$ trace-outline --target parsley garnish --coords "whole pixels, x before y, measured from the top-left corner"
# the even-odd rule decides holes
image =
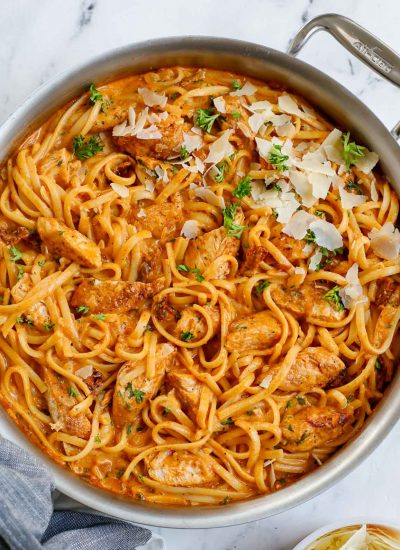
[[[302,443],[309,435],[309,431],[307,429],[302,435],[299,440],[296,441],[297,446],[298,445]]]
[[[238,80],[234,80],[232,83],[232,90],[235,91],[236,91],[242,88],[242,87],[241,83]]]
[[[52,330],[55,326],[55,323],[51,323],[50,321],[50,323],[46,322],[45,324],[44,322],[44,326],[43,324],[45,330],[48,331]]]
[[[133,395],[135,399],[136,403],[140,404],[144,401],[143,400],[145,393],[144,391],[138,389],[134,389],[133,391]]]
[[[272,187],[272,189],[277,191],[281,192],[282,190],[281,186],[277,184],[274,184]]]
[[[304,239],[308,244],[316,243],[316,236],[314,232],[311,229],[307,229],[306,234],[304,237]]]
[[[101,445],[101,439],[99,435],[97,435],[94,437],[94,441],[97,443],[100,443]]]
[[[127,436],[128,435],[130,435],[132,431],[132,424],[130,423],[128,423],[126,427]]]
[[[244,230],[246,226],[234,223],[234,217],[236,213],[236,209],[237,207],[235,203],[232,203],[222,210],[223,215],[224,219],[224,226],[227,230],[228,236],[236,237],[236,238],[240,239]]]
[[[264,289],[268,287],[271,284],[269,283],[271,282],[263,280],[265,281],[260,281],[256,287],[255,288],[256,294],[258,297],[262,294]]]
[[[76,307],[76,313],[81,314],[87,315],[90,310],[91,309],[87,306],[83,305]]]
[[[233,419],[230,417],[227,418],[221,421],[221,424],[225,426],[226,425],[233,425],[234,423]]]
[[[306,403],[306,399],[304,397],[300,396],[296,396],[296,398],[297,402],[301,405],[305,405]]]
[[[171,413],[171,409],[167,407],[164,407],[164,410],[162,414],[164,416],[169,415],[167,414]]]
[[[382,369],[382,365],[379,360],[376,360],[375,363],[375,369],[380,370]]]
[[[339,286],[335,286],[325,294],[324,295],[323,297],[326,301],[331,302],[335,305],[336,309],[340,312],[344,310],[344,306],[339,294],[340,287]]]
[[[180,149],[179,156],[181,160],[185,160],[190,154],[187,149],[186,145],[182,145],[182,147]]]
[[[240,120],[241,116],[241,114],[239,112],[235,111],[230,114],[237,120]]]
[[[182,341],[189,342],[194,338],[193,334],[189,331],[182,331],[180,337]]]
[[[323,211],[317,210],[313,213],[317,216],[321,218],[325,218],[325,213]]]
[[[73,397],[77,397],[78,395],[78,393],[76,389],[72,387],[69,387],[68,392],[69,396]]]
[[[362,191],[360,185],[353,180],[349,180],[348,182],[347,180],[346,186],[349,191],[355,191],[358,195],[362,195]]]
[[[19,317],[16,319],[16,323],[21,324],[25,323],[26,324],[30,326],[34,326],[32,325],[34,324],[32,320],[25,317]]]
[[[225,496],[222,500],[221,503],[222,505],[226,505],[230,502],[230,498],[229,496]]]
[[[22,265],[18,264],[16,264],[17,270],[17,281],[19,281],[22,277],[24,273],[24,269]]]
[[[283,171],[288,170],[288,166],[285,165],[285,161],[289,160],[289,156],[282,153],[281,148],[282,150],[282,145],[274,144],[272,148],[269,153],[268,158],[269,163],[276,169],[279,171]]]
[[[22,257],[22,255],[21,251],[14,245],[10,247],[9,251],[11,258],[9,259],[13,262],[15,262],[19,261]]]
[[[350,136],[350,132],[346,132],[348,133],[342,135],[342,141],[343,145],[342,158],[344,159],[346,167],[349,170],[352,165],[353,165],[366,154],[367,150],[365,147],[358,145],[354,142],[349,142]]]
[[[294,432],[294,430],[291,424],[289,424],[288,427],[287,427],[290,432]]]
[[[73,152],[76,157],[81,160],[90,158],[100,151],[102,151],[104,147],[103,143],[102,143],[98,134],[96,134],[85,140],[82,135],[74,136],[73,141]]]
[[[216,183],[221,183],[224,179],[225,173],[229,171],[229,166],[227,162],[228,161],[221,161],[221,162],[215,165],[214,168],[215,174],[213,177],[214,181],[218,182]]]
[[[89,90],[91,94],[89,100],[92,104],[94,104],[98,101],[103,101],[103,96],[95,87],[94,83],[91,83],[89,89]]]
[[[240,180],[238,184],[234,190],[233,189],[232,195],[240,199],[251,194],[251,180],[250,176],[246,176],[244,179]]]
[[[42,260],[38,261],[39,268],[40,266],[41,268],[44,267],[45,263],[45,260]]]
[[[197,126],[203,129],[208,133],[210,133],[213,125],[215,121],[219,118],[220,114],[219,113],[213,114],[210,109],[197,109],[196,113],[194,118],[196,126]]]
[[[185,264],[181,264],[177,265],[177,270],[180,271],[188,273],[192,272],[195,276],[195,279],[199,282],[203,282],[204,278],[199,268],[195,267],[196,268],[191,268]]]
[[[62,235],[64,234],[64,231],[60,230],[56,232],[58,233],[57,234],[61,236]]]
[[[102,321],[106,319],[106,314],[102,313],[98,314],[94,314],[93,317],[94,319]]]

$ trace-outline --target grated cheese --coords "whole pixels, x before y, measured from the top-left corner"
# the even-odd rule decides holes
[[[389,260],[398,258],[400,254],[400,233],[399,229],[395,228],[394,224],[390,222],[386,222],[378,231],[375,227],[368,235],[371,242],[371,248],[379,257]]]
[[[193,239],[196,238],[199,232],[199,225],[197,221],[195,220],[187,220],[184,224],[181,231],[180,235],[184,237],[189,239]]]

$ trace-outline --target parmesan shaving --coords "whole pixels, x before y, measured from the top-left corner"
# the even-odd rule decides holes
[[[221,96],[220,96],[213,99],[213,102],[217,111],[223,114],[227,113],[226,112],[226,106],[225,99]]]
[[[138,92],[141,96],[145,104],[150,107],[157,106],[164,108],[167,103],[168,98],[164,95],[160,95],[153,92],[146,88],[138,88]]]
[[[390,222],[386,222],[378,231],[375,227],[368,235],[371,242],[371,247],[376,255],[387,260],[392,260],[398,258],[400,254],[400,233],[399,229],[395,228],[394,224]]]
[[[83,379],[85,379],[89,377],[93,374],[93,368],[91,365],[87,365],[75,371],[75,375]]]
[[[226,130],[219,138],[210,145],[208,155],[204,162],[209,163],[216,164],[223,160],[227,156],[228,156],[234,152],[233,146],[230,144],[229,139],[233,132],[233,130]]]
[[[181,231],[180,235],[188,239],[192,239],[196,238],[199,232],[199,225],[197,221],[195,220],[187,220],[184,224]]]
[[[351,210],[352,208],[357,206],[367,201],[367,197],[363,195],[359,195],[352,193],[346,191],[343,184],[339,184],[339,193],[343,209],[347,210]]]
[[[110,185],[110,186],[113,190],[115,192],[122,198],[127,198],[129,195],[129,190],[128,188],[117,183],[112,182]]]
[[[230,95],[235,97],[246,96],[252,96],[257,90],[257,88],[252,84],[248,82],[246,82],[241,89],[234,91],[230,92]]]
[[[355,166],[362,172],[366,174],[369,174],[376,165],[379,160],[379,156],[374,152],[369,151],[355,163]]]
[[[183,133],[183,145],[189,153],[199,149],[203,146],[203,141],[200,135],[192,135],[187,133]]]
[[[259,386],[265,389],[267,389],[270,385],[272,381],[273,378],[272,375],[268,375],[260,382]]]
[[[339,290],[339,295],[345,308],[349,309],[357,304],[361,302],[365,302],[367,299],[363,294],[362,286],[359,281],[358,274],[358,264],[354,263],[347,272],[345,277],[348,284]]]
[[[310,261],[308,266],[309,270],[314,272],[318,270],[319,269],[319,265],[322,259],[322,253],[319,251],[312,256],[311,255]]]
[[[199,187],[195,189],[195,195],[203,200],[208,203],[222,209],[225,208],[225,202],[223,196],[217,196],[213,191],[208,188],[204,187]]]

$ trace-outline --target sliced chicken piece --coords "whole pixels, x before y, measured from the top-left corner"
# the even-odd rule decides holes
[[[278,248],[287,259],[289,261],[292,263],[298,262],[300,260],[304,260],[310,257],[314,252],[315,246],[310,246],[303,240],[297,240],[289,236],[282,234],[278,236],[271,239],[271,243]]]
[[[149,244],[150,240],[143,240],[140,244],[142,253],[141,256],[141,262],[139,270],[139,280],[146,283],[154,282],[155,280],[163,275],[163,266],[162,262],[163,256],[163,249],[156,243],[152,242]]]
[[[179,156],[179,151],[183,141],[183,133],[189,131],[191,127],[190,124],[184,122],[183,118],[170,114],[167,118],[156,123],[158,131],[162,134],[160,139],[140,139],[135,136],[128,136],[114,137],[116,144],[123,150],[135,157],[139,157],[148,156],[166,160],[170,158]]]
[[[146,299],[151,298],[163,288],[164,283],[164,279],[158,279],[152,283],[145,283],[139,282],[131,283],[124,281],[100,281],[96,279],[85,279],[77,288],[74,293],[71,300],[71,305],[74,307],[84,306],[89,307],[90,313],[123,313],[141,307],[144,303]]]
[[[193,269],[198,268],[202,274],[215,260],[224,255],[237,256],[240,245],[240,240],[235,237],[228,236],[227,231],[223,226],[204,234],[190,241],[184,257],[184,263]],[[230,269],[229,262],[224,262],[214,268],[209,278],[222,279],[227,277]],[[242,224],[244,217],[241,209],[237,209],[234,224]],[[195,277],[192,273],[190,277]]]
[[[187,451],[177,451],[166,450],[149,455],[144,459],[149,477],[161,483],[171,486],[187,487],[204,486],[210,485],[217,482],[218,478],[207,459],[200,455],[195,455]]]
[[[45,325],[51,323],[51,320],[46,306],[43,301],[39,301],[28,309],[25,313],[26,319],[32,322],[35,327],[42,332],[46,332]],[[25,272],[20,280],[15,284],[11,290],[11,294],[14,299],[15,303],[17,303],[23,300],[28,292],[34,287],[31,276]]]
[[[245,254],[245,259],[240,268],[239,273],[242,275],[251,276],[258,272],[260,263],[266,261],[269,255],[268,250],[261,246],[253,246],[246,249]]]
[[[0,221],[0,243],[3,243],[8,246],[16,245],[17,243],[26,238],[30,235],[30,231],[26,228],[21,226],[13,227],[5,221]]]
[[[400,284],[395,281],[391,278],[385,278],[379,285],[375,303],[380,308],[380,313],[375,326],[374,335],[374,346],[378,348],[382,346],[385,342],[393,329],[393,324],[395,323],[398,316],[400,304]]]
[[[317,406],[308,406],[302,408],[294,414],[288,413],[284,415],[281,426],[282,428],[282,434],[285,441],[282,447],[291,452],[295,452],[310,451],[315,448],[326,444],[334,440],[340,436],[348,429],[350,424],[353,419],[353,413],[351,409],[343,409],[339,410],[330,406],[321,407]]]
[[[207,328],[207,324],[203,315],[201,315],[197,310],[190,306],[180,312],[181,316],[177,323],[175,333],[178,338],[182,332],[189,332],[193,335],[193,340],[199,340],[205,336]],[[205,305],[204,308],[211,317],[213,330],[212,331],[211,337],[217,333],[220,325],[220,312],[218,307],[209,305]]]
[[[157,393],[163,381],[166,368],[172,368],[176,361],[176,349],[171,344],[158,344],[156,350],[155,362],[156,366],[155,376],[149,380],[146,376],[146,358],[140,360],[127,362],[119,371],[116,381],[113,398],[112,413],[113,420],[116,426],[121,428],[128,422],[133,423],[137,421],[139,413],[145,406]]]
[[[298,354],[295,362],[289,371],[286,377],[280,385],[279,389],[290,392],[295,391],[301,391],[306,392],[318,387],[323,388],[329,385],[339,377],[347,367],[340,358],[322,347],[307,347]],[[281,365],[277,365],[268,370],[268,374],[275,376]]]
[[[82,183],[86,174],[86,169],[80,160],[77,160],[65,147],[54,151],[41,160],[38,166],[38,172],[42,175],[49,175],[54,177],[57,184],[58,184],[65,189],[71,186],[74,181]]]
[[[269,311],[263,311],[234,321],[230,324],[226,344],[228,351],[238,351],[242,353],[251,350],[262,350],[271,346],[279,340],[282,331],[280,323],[276,319]]]
[[[176,194],[171,202],[166,202],[149,206],[145,208],[133,207],[128,216],[128,221],[136,226],[139,230],[149,230],[154,238],[159,239],[164,242],[172,239],[178,237],[184,222],[183,205],[183,201],[180,194]],[[139,211],[143,216],[138,217]]]
[[[113,313],[115,314],[107,315],[107,320],[111,335],[111,342],[122,341],[133,331],[136,325],[138,319],[138,315],[133,314],[117,313],[119,314]]]
[[[42,367],[43,379],[48,388],[46,394],[49,412],[55,426],[54,429],[63,431],[71,435],[86,439],[90,436],[91,430],[91,424],[88,418],[82,412],[74,416],[70,416],[70,409],[78,403],[67,379],[59,375],[51,369],[47,367]]]
[[[203,384],[191,374],[189,370],[182,365],[177,364],[167,371],[167,383],[169,388],[174,389],[178,399],[181,403],[183,409],[195,422],[200,401],[200,397]]]
[[[271,292],[271,296],[277,305],[291,313],[296,318],[316,319],[320,321],[333,322],[342,320],[347,315],[345,310],[338,310],[336,306],[330,301],[324,298],[330,287],[324,285],[311,283],[305,283],[299,287],[287,287],[281,286],[273,288]]]
[[[100,267],[102,263],[100,250],[96,244],[77,230],[71,228],[60,222],[55,218],[39,217],[37,223],[37,229],[40,237],[51,253],[56,256],[65,257],[86,267],[91,268],[96,268]]]

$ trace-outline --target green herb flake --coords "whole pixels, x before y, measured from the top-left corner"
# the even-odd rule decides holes
[[[220,113],[213,114],[211,109],[198,109],[195,114],[194,120],[196,125],[204,130],[208,133],[210,133],[212,129],[214,122],[220,117]]]
[[[97,320],[104,321],[106,318],[106,314],[102,313],[98,313],[100,314],[95,314],[94,313],[93,318]]]
[[[186,145],[182,145],[179,152],[179,156],[181,160],[184,160],[190,156],[190,154],[187,149]]]
[[[338,312],[340,312],[344,310],[344,305],[340,297],[339,292],[340,288],[339,286],[335,286],[324,295],[323,297],[325,300],[334,304]]]
[[[69,387],[68,392],[69,396],[73,397],[77,397],[78,395],[78,393],[76,389],[72,387]]]
[[[263,293],[264,289],[269,288],[267,287],[271,284],[269,283],[271,282],[263,280],[265,281],[261,281],[256,285],[255,290],[257,296],[259,297]]]
[[[288,427],[287,427],[290,432],[294,432],[294,430],[291,424],[289,424]]]
[[[42,266],[43,268],[46,262],[45,260],[41,260],[39,261],[38,262],[38,266],[42,268]]]
[[[143,403],[145,392],[141,390],[137,389],[134,389],[133,392],[133,397],[134,397],[137,404],[139,404]]]
[[[101,444],[101,439],[99,435],[97,435],[94,437],[94,441],[97,443]]]
[[[310,433],[307,429],[306,432],[305,430],[299,440],[296,441],[297,446],[298,445],[302,443],[310,434]]]
[[[246,196],[249,196],[251,192],[251,179],[248,175],[243,179],[241,179],[235,189],[233,190],[232,195],[240,199]]]
[[[325,219],[325,214],[324,212],[320,210],[317,210],[313,213],[315,213],[315,215],[321,218]]]
[[[76,306],[75,312],[76,310],[76,313],[85,315],[89,313],[90,309],[88,306],[82,305],[77,307]]]
[[[288,166],[284,163],[289,160],[289,156],[282,153],[281,148],[282,150],[282,145],[274,144],[272,148],[269,153],[268,158],[269,163],[278,171],[284,171],[288,170]]]
[[[64,234],[64,231],[60,230],[56,232],[58,233],[57,234],[61,236],[62,235]]]
[[[241,83],[237,80],[235,79],[232,83],[232,90],[235,91],[240,90],[242,87]]]
[[[310,229],[307,229],[306,234],[304,237],[304,240],[309,244],[317,243],[316,242],[316,236],[314,232]]]
[[[46,331],[50,331],[55,327],[55,323],[51,323],[50,321],[50,323],[46,322],[43,326]]]
[[[89,87],[90,95],[91,93],[89,100],[92,104],[94,104],[98,101],[103,101],[103,96],[95,87],[94,83],[91,83]]]
[[[188,273],[192,270],[185,264],[180,264],[176,266],[178,271],[180,271]]]
[[[221,505],[226,505],[230,502],[230,498],[229,496],[225,496],[221,501]]]
[[[167,407],[164,407],[164,409],[162,415],[165,416],[171,413],[171,409]]]
[[[72,145],[73,153],[78,159],[82,160],[90,158],[99,152],[103,150],[104,146],[100,139],[99,135],[95,134],[86,140],[82,135],[74,136]]]
[[[221,421],[221,424],[224,426],[229,425],[233,425],[234,423],[233,419],[230,417],[227,418]]]
[[[304,397],[300,396],[296,396],[296,398],[297,402],[301,405],[306,405],[306,399]]]
[[[22,259],[22,254],[20,250],[15,246],[14,245],[10,247],[9,252],[10,256],[11,256],[10,260],[13,262],[16,262]]]
[[[236,212],[237,204],[233,203],[222,209],[224,220],[224,226],[227,230],[228,236],[236,237],[236,238],[240,239],[244,230],[246,226],[234,223],[234,219]]]
[[[225,175],[225,173],[229,172],[229,167],[228,162],[224,160],[220,162],[214,166],[214,173],[213,177],[214,181],[218,183],[222,183],[224,179]]]
[[[354,142],[350,142],[350,132],[345,133],[341,136],[343,146],[342,157],[345,162],[346,167],[348,171],[351,166],[357,163],[357,161],[364,157],[368,150],[365,147],[358,145]]]
[[[185,342],[189,342],[194,338],[193,334],[189,331],[182,331],[180,337],[181,340]]]
[[[380,361],[377,359],[375,362],[375,369],[380,370],[382,369],[382,365]]]
[[[362,195],[362,190],[360,184],[357,183],[353,180],[349,180],[348,182],[347,180],[346,186],[347,190],[351,191],[355,191],[356,194],[361,195]]]
[[[17,270],[17,281],[18,281],[22,278],[24,273],[24,269],[22,265],[18,264],[16,264]]]
[[[241,114],[239,112],[235,111],[231,113],[230,113],[236,120],[240,120],[241,116]]]

